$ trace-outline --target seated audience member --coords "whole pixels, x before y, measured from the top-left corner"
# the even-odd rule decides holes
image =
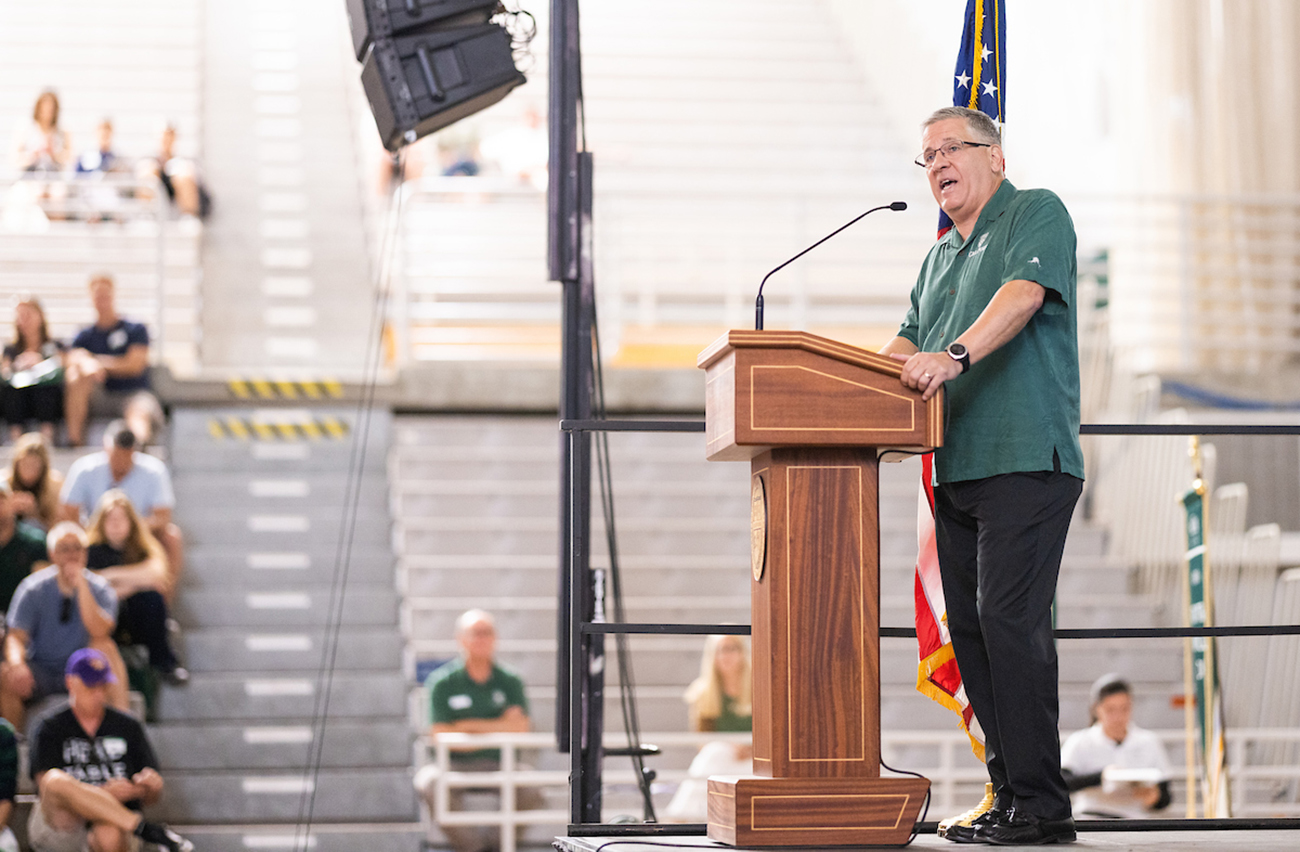
[[[11,163],[17,171],[56,173],[65,169],[71,160],[72,152],[69,136],[58,126],[60,110],[59,99],[54,91],[46,90],[39,95],[35,104],[31,124],[18,127],[11,144]]]
[[[28,423],[34,421],[38,423],[42,435],[49,441],[54,441],[56,428],[63,416],[64,376],[62,344],[50,337],[43,309],[34,296],[21,297],[15,306],[15,339],[5,347],[0,358],[0,374],[3,378],[3,415],[9,426],[11,441],[16,441],[25,430]]]
[[[113,144],[114,127],[111,119],[106,117],[96,126],[96,147],[81,154],[76,163],[76,171],[79,175],[115,173],[129,171],[129,164],[114,151]]]
[[[44,567],[48,560],[45,533],[17,519],[14,510],[14,501],[7,485],[0,481],[0,610],[7,611],[14,594],[20,583],[30,575],[35,568]]]
[[[123,417],[136,433],[142,444],[149,444],[162,412],[157,400],[150,391],[149,356],[149,336],[146,326],[122,318],[116,313],[114,280],[106,273],[97,273],[90,279],[89,290],[96,317],[95,323],[78,332],[65,358],[65,407],[68,441],[74,446],[84,445],[86,420],[90,416]]]
[[[83,456],[70,466],[60,499],[63,505],[63,517],[68,520],[88,520],[107,491],[118,489],[124,492],[164,549],[168,565],[167,595],[176,588],[182,567],[183,543],[181,532],[170,518],[175,501],[169,471],[162,461],[146,453],[136,451],[137,436],[122,419],[109,424],[104,435],[104,451]]]
[[[749,648],[745,636],[715,635],[707,638],[701,661],[701,673],[688,687],[684,697],[688,705],[691,729],[698,732],[720,732],[747,733],[752,731],[752,687]],[[752,774],[752,745],[720,742],[711,742],[702,747],[689,768],[688,777],[677,790],[665,813],[666,820],[673,822],[706,822],[707,777],[722,774]]]
[[[113,145],[114,126],[109,118],[105,118],[96,126],[96,147],[84,152],[78,157],[75,170],[78,178],[84,181],[101,181],[112,174],[130,174],[131,164],[115,152]],[[119,219],[124,200],[136,195],[132,187],[120,185],[94,185],[78,187],[81,196],[88,208],[89,221],[97,221]]]
[[[18,746],[16,732],[8,721],[0,717],[0,852],[20,852],[17,839],[9,825],[13,813],[19,770]]]
[[[461,648],[461,656],[431,672],[425,684],[430,700],[431,734],[434,738],[443,733],[527,732],[530,728],[529,709],[521,677],[495,661],[496,632],[492,615],[482,610],[468,610],[456,621],[456,636]],[[483,852],[500,848],[500,830],[494,826],[441,825],[442,830],[456,852]],[[452,769],[458,771],[497,771],[500,767],[500,752],[496,748],[451,752]],[[433,814],[437,766],[427,766],[417,773],[415,782]],[[452,811],[464,809],[467,792],[489,795],[499,804],[499,792],[453,787],[449,793]],[[537,789],[524,787],[517,790],[516,807],[521,810],[537,808],[541,801]]]
[[[115,706],[126,709],[125,668],[112,637],[118,601],[107,582],[85,568],[86,540],[84,531],[72,522],[61,522],[48,534],[47,544],[53,564],[30,575],[18,585],[7,613],[3,661],[0,665],[0,713],[21,731],[28,706],[48,696],[65,692],[63,669],[74,652],[85,647],[97,648],[112,662],[119,680],[109,692]]]
[[[28,822],[28,837],[34,852],[74,852],[79,849],[100,852],[136,852],[142,840],[173,852],[191,852],[193,844],[164,825],[145,821],[139,810],[159,799],[165,784],[157,768],[157,760],[142,725],[136,719],[109,706],[110,692],[118,681],[106,656],[93,649],[82,649],[71,655],[65,667],[64,684],[70,700],[66,707],[44,718],[36,729],[31,750],[31,772],[39,795]]]
[[[170,646],[167,627],[168,614],[163,592],[170,592],[166,556],[161,546],[137,513],[124,491],[113,489],[104,494],[88,527],[89,544],[87,566],[109,582],[119,599],[117,627],[114,637],[118,645],[141,644],[147,648],[150,665],[174,686],[188,683],[189,675]]]
[[[1072,793],[1074,814],[1084,818],[1142,819],[1170,804],[1170,767],[1164,746],[1154,734],[1131,723],[1132,691],[1129,683],[1117,674],[1107,674],[1098,679],[1091,688],[1091,715],[1094,725],[1069,736],[1061,748],[1061,764],[1066,783]]]
[[[51,466],[49,446],[41,433],[29,433],[20,437],[14,445],[10,470],[4,481],[9,485],[14,512],[20,520],[46,531],[62,518],[60,496],[64,477]]]
[[[210,201],[199,177],[197,166],[193,161],[177,156],[175,152],[176,130],[172,124],[166,124],[161,132],[158,155],[140,161],[137,171],[141,176],[149,175],[158,178],[170,200],[180,214],[200,218],[206,218]]]

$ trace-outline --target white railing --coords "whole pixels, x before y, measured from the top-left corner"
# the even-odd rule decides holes
[[[567,798],[569,771],[526,768],[520,762],[519,751],[556,752],[555,735],[543,733],[519,733],[515,734],[445,734],[434,737],[420,737],[415,743],[415,759],[417,767],[430,761],[437,769],[434,791],[434,813],[429,813],[421,804],[421,816],[427,830],[431,825],[499,826],[502,852],[515,852],[517,828],[534,825],[568,825],[569,809],[545,809],[515,810],[518,788],[561,788]],[[749,744],[751,737],[745,734],[671,732],[642,735],[641,741],[655,745],[696,747],[715,741]],[[452,751],[493,747],[501,752],[500,769],[488,772],[455,771],[451,763]],[[451,810],[451,791],[456,788],[493,789],[500,792],[499,810]],[[631,770],[612,768],[602,774],[605,785],[635,785],[637,780]],[[685,767],[660,770],[656,767],[657,783],[678,784],[688,776]],[[603,737],[606,748],[627,746],[626,735],[610,732]],[[652,767],[656,759],[652,757],[646,760]]]
[[[1189,370],[1210,367],[1259,370],[1299,353],[1300,349],[1300,196],[1097,197],[1079,196],[1065,198],[1077,225],[1081,277],[1108,277],[1114,342],[1138,370]],[[612,360],[644,343],[693,345],[708,332],[751,324],[754,289],[766,270],[860,212],[855,201],[834,197],[812,197],[758,187],[739,197],[626,188],[597,193],[594,236],[598,303],[606,356]],[[406,363],[455,357],[552,358],[558,350],[559,286],[545,279],[545,195],[485,178],[434,178],[408,188],[401,282],[394,317]],[[774,277],[766,293],[769,326],[805,328],[868,341],[893,332],[901,317],[921,259],[934,238],[926,205],[918,204],[914,213],[876,216]]]
[[[106,271],[115,276],[118,312],[149,327],[152,362],[167,364],[176,375],[192,375],[198,368],[200,298],[200,266],[199,227],[172,221],[167,196],[158,180],[124,175],[50,176],[30,174],[0,180],[0,300],[30,292],[41,300],[52,335],[66,340],[94,319],[86,287],[89,273]]]
[[[433,814],[421,813],[427,824],[500,826],[502,852],[514,852],[518,827],[536,825],[564,825],[570,821],[567,809],[515,810],[517,789],[547,787],[567,792],[568,770],[521,768],[518,751],[555,752],[555,737],[547,733],[517,734],[455,734],[418,738],[415,747],[416,766],[431,762],[438,767]],[[1300,817],[1300,728],[1242,728],[1226,732],[1234,817]],[[928,818],[934,820],[964,810],[977,802],[988,774],[970,753],[970,741],[962,731],[882,731],[882,758],[896,768],[921,773],[931,780],[932,795]],[[1180,817],[1186,813],[1186,775],[1182,769],[1186,738],[1184,730],[1155,730],[1165,747],[1175,771],[1170,785],[1175,799],[1161,816]],[[661,746],[699,746],[711,741],[749,743],[749,735],[671,732],[642,734],[641,741]],[[451,811],[450,792],[454,788],[486,788],[501,791],[499,811]],[[469,748],[500,748],[500,770],[489,772],[466,772],[452,769],[451,751]],[[675,786],[687,776],[684,766],[659,768],[657,757],[646,761],[657,773],[657,782]],[[636,783],[630,769],[609,769],[602,776],[607,785]],[[917,747],[933,749],[936,758],[931,765],[917,765]],[[624,734],[606,733],[606,747],[626,746]]]

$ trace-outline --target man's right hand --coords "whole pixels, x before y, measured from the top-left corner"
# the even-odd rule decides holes
[[[120,802],[125,803],[142,797],[142,791],[139,785],[124,778],[110,778],[100,786],[105,791],[111,794]]]

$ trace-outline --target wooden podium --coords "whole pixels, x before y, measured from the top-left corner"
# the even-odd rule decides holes
[[[942,393],[927,402],[900,383],[901,364],[885,356],[799,331],[731,331],[699,354],[698,365],[706,371],[706,438],[708,459],[751,461],[753,717],[754,776],[715,776],[708,780],[708,836],[736,846],[895,845],[907,842],[930,782],[922,778],[880,778],[878,454],[885,447],[921,452],[942,444]]]

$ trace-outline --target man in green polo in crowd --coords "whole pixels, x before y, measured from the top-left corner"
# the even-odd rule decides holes
[[[1069,520],[1082,489],[1084,470],[1078,436],[1080,405],[1076,323],[1076,241],[1071,219],[1058,197],[1047,190],[1017,190],[1005,177],[999,128],[984,113],[952,106],[936,111],[923,125],[921,157],[935,199],[955,224],[930,250],[911,296],[911,306],[898,334],[880,351],[902,361],[902,382],[928,399],[945,387],[945,443],[934,455],[936,543],[953,646],[964,686],[986,739],[986,762],[995,796],[992,808],[968,826],[950,826],[945,837],[960,842],[1027,845],[1075,840],[1068,791],[1060,771],[1057,662],[1051,611]]]
[[[12,504],[10,486],[0,481],[0,615],[7,610],[17,586],[37,567],[43,567],[49,561],[44,532],[16,518]]]
[[[431,672],[425,683],[430,703],[430,733],[434,738],[443,733],[483,734],[530,731],[529,708],[522,679],[512,671],[500,665],[495,658],[497,634],[492,616],[484,610],[474,609],[461,614],[454,629],[462,655]],[[500,832],[497,827],[445,825],[440,826],[457,852],[479,852],[500,848]],[[456,771],[497,771],[500,767],[500,751],[496,749],[451,750],[451,768]],[[422,770],[414,780],[433,812],[436,772]],[[516,808],[520,810],[536,808],[541,800],[536,788],[517,789]],[[475,788],[451,788],[450,795],[451,811],[464,810],[465,794]]]

